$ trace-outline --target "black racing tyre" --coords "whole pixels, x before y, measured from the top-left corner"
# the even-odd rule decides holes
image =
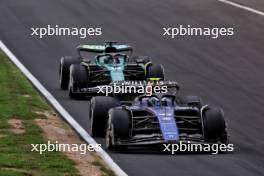
[[[66,57],[62,57],[60,61],[59,75],[60,77],[60,88],[63,90],[67,90],[68,88],[70,78],[69,74],[70,76],[70,67],[72,64],[76,64],[81,62],[81,59],[79,57],[65,56]]]
[[[225,138],[227,137],[226,132],[226,124],[225,122],[223,110],[219,108],[211,107],[208,109],[204,111],[203,117],[204,135],[206,140],[210,142],[218,142],[218,141],[222,142],[226,142],[227,139]]]
[[[130,132],[130,127],[131,121],[129,112],[127,110],[123,109],[112,108],[109,113],[110,122],[113,126],[114,135],[116,138],[127,139],[129,136]]]
[[[109,112],[108,127],[106,135],[106,147],[110,150],[116,150],[120,151],[125,150],[127,146],[121,145],[117,145],[112,143],[113,138],[115,139],[119,138],[120,139],[128,139],[130,135],[131,119],[129,112],[127,110],[116,108],[112,108]],[[110,131],[112,132],[111,136],[109,132]]]
[[[149,65],[147,68],[147,77],[150,78],[160,78],[160,80],[164,80],[165,77],[164,70],[163,66],[159,64],[160,65]]]
[[[133,56],[129,58],[129,62],[133,63],[137,62],[135,63],[139,63],[148,64],[146,63],[151,62],[151,59],[149,57],[145,56]]]
[[[200,97],[196,96],[178,96],[176,100],[177,104],[181,105],[196,106],[199,108],[201,108],[203,104],[202,101],[202,99]]]
[[[113,144],[112,140],[113,140],[111,135],[108,133],[106,135],[106,148],[111,151],[123,151],[127,149],[127,146],[123,145],[119,145]]]
[[[115,147],[112,141],[112,137],[109,130],[107,128],[106,132],[106,148],[109,150],[115,150]],[[112,128],[108,125],[110,124],[106,124],[109,126],[108,128]]]
[[[69,95],[70,97],[75,99],[77,98],[81,98],[82,94],[81,94],[77,92],[76,91],[81,88],[84,88],[88,86],[89,78],[89,72],[87,68],[81,64],[74,64],[70,66],[70,80],[69,91]]]
[[[112,108],[120,105],[120,101],[112,97],[98,96],[97,97],[93,97],[90,102],[90,125],[89,132],[90,130],[90,135],[94,137],[105,137],[106,131],[106,127],[108,112],[108,110]]]

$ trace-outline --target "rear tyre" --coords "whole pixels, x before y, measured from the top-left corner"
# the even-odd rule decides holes
[[[60,88],[63,90],[67,90],[68,88],[70,77],[70,67],[72,64],[76,64],[81,62],[80,58],[78,57],[64,56],[66,57],[62,57],[60,61],[59,75],[60,77]]]
[[[106,147],[110,150],[116,150],[121,151],[119,150],[124,150],[128,147],[127,146],[114,144],[112,143],[117,139],[128,139],[130,136],[130,134],[131,118],[127,110],[122,109],[113,108],[109,111],[108,128],[107,126],[106,141]]]
[[[147,64],[147,63],[152,61],[151,60],[149,57],[145,56],[133,56],[129,58],[129,61],[133,63],[136,63],[134,62],[138,63]]]
[[[203,104],[202,101],[202,99],[200,97],[196,96],[184,96],[186,97],[179,96],[176,101],[178,103],[176,104],[182,105],[195,106],[199,108],[201,108]]]
[[[164,75],[164,69],[162,65],[151,65],[147,67],[147,77],[150,78],[159,78],[160,80],[164,80],[165,76],[164,77],[165,73]]]
[[[88,85],[88,77],[89,73],[87,68],[84,66],[80,64],[75,64],[70,66],[70,77],[69,94],[70,98],[77,99],[82,97],[82,94],[78,93],[78,89],[87,87]]]
[[[227,139],[226,124],[224,118],[224,114],[221,108],[212,108],[206,109],[203,115],[204,133],[205,139],[209,142],[217,142],[219,141],[223,143],[227,143]]]
[[[90,135],[94,137],[105,137],[106,131],[106,127],[108,112],[108,110],[112,108],[120,105],[120,102],[116,99],[112,97],[108,97],[98,96],[99,97],[94,97],[91,99],[90,106],[90,125],[89,132],[90,130]]]

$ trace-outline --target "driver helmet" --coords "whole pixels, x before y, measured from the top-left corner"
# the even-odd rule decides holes
[[[172,102],[171,98],[165,97],[164,97],[161,99],[162,105],[167,106],[172,106]]]
[[[113,60],[114,58],[114,63],[117,64],[121,63],[120,62],[120,58],[119,60],[120,55],[114,55]]]
[[[111,55],[107,55],[104,61],[106,64],[112,64],[114,60],[113,61],[113,56]]]
[[[160,106],[160,102],[158,98],[156,97],[152,97],[148,99],[148,104],[153,107],[158,106]]]

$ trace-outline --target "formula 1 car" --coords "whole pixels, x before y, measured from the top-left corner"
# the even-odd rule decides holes
[[[107,85],[112,81],[135,80],[145,80],[150,78],[155,79],[164,79],[164,70],[162,65],[154,65],[151,60],[145,57],[131,57],[132,53],[132,47],[128,45],[118,44],[115,42],[105,42],[105,45],[82,45],[77,48],[78,53],[79,57],[69,57],[71,56],[62,57],[60,63],[60,87],[65,90],[68,89],[71,98],[77,98],[84,95],[94,89],[84,89],[87,88],[91,88],[95,87],[99,85]],[[95,53],[96,55],[93,60],[90,58],[84,58],[83,52]],[[129,52],[129,54],[124,54],[124,52]]]
[[[191,96],[181,97],[176,95],[176,93],[171,93],[167,94],[154,94],[150,96],[143,95],[136,97],[134,101],[129,105],[121,102],[113,97],[94,97],[91,101],[90,128],[90,132],[92,136],[102,137],[106,136],[106,145],[109,150],[118,150],[126,148],[127,146],[150,145],[158,145],[166,143],[179,143],[179,141],[189,143],[227,143],[228,138],[223,110],[220,108],[204,105],[199,97],[195,96]],[[175,84],[176,91],[178,91],[178,86]]]

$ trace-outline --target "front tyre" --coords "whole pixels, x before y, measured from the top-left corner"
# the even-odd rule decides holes
[[[127,110],[118,108],[113,108],[109,111],[108,122],[106,137],[106,147],[110,150],[122,150],[126,149],[126,146],[120,145],[115,144],[115,140],[120,139],[128,139],[130,136],[131,118],[129,113]]]
[[[223,143],[227,143],[227,138],[226,125],[224,117],[224,114],[222,109],[213,107],[206,110],[205,111],[203,115],[203,116],[204,132],[205,139],[209,142],[217,142],[219,141]]]
[[[80,90],[78,89],[84,88],[88,86],[89,73],[88,69],[84,66],[80,64],[75,64],[70,66],[70,77],[69,94],[70,98],[77,99],[82,97],[82,94],[78,92]]]
[[[94,137],[105,137],[106,131],[106,126],[107,120],[108,110],[112,108],[120,105],[120,102],[116,99],[112,97],[97,96],[92,98],[90,104],[90,125],[89,132],[90,130],[90,135]]]
[[[73,63],[74,64],[80,63],[80,58],[78,57],[64,56],[66,57],[62,57],[60,61],[59,75],[60,77],[60,88],[63,90],[67,90],[69,85],[70,75],[70,67]]]

